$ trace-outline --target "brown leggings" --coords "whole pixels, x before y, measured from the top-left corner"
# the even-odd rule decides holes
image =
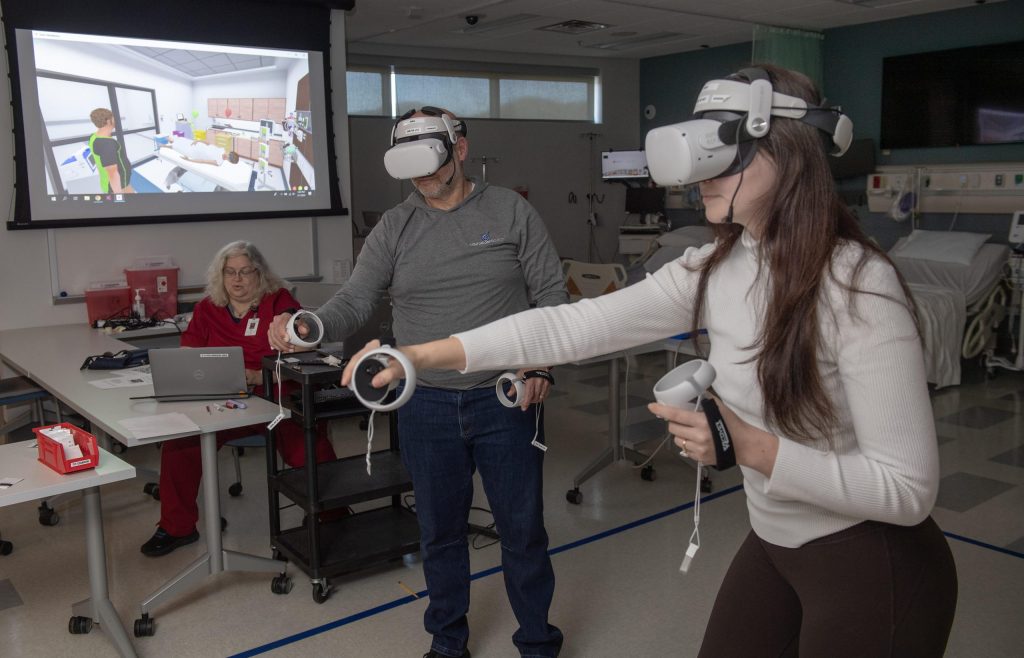
[[[957,598],[957,575],[952,555],[944,536],[930,517],[917,526],[907,527],[868,521],[791,550],[764,542],[751,532],[735,556],[717,596],[699,655],[704,658],[815,657],[942,657],[953,620]]]

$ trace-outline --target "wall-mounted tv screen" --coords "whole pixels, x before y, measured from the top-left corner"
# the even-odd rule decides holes
[[[313,140],[311,134],[327,135],[323,52],[235,46],[15,28],[16,68],[15,113],[24,151],[24,163],[19,163],[16,212],[9,226],[21,228],[206,218],[332,214],[343,212],[332,176],[327,139]],[[296,131],[287,120],[299,106],[310,128]]]
[[[601,168],[603,179],[624,179],[647,178],[649,174],[645,152],[640,150],[630,151],[610,151],[602,153]]]
[[[891,57],[883,59],[883,80],[880,146],[885,149],[1016,143],[1024,142],[1024,84],[1024,41]]]

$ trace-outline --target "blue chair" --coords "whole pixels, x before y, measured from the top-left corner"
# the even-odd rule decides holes
[[[27,415],[6,422],[0,426],[0,436],[5,436],[14,430],[29,424],[40,425],[45,422],[44,410],[42,404],[43,400],[50,399],[51,395],[27,377],[21,376],[0,380],[0,407],[23,404],[31,404],[31,413]],[[57,408],[58,422],[61,422],[59,404]]]

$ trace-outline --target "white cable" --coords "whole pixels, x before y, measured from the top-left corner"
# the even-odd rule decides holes
[[[543,452],[546,452],[548,448],[545,444],[541,443],[537,440],[539,435],[539,427],[543,402],[536,403],[535,429],[535,433],[531,441],[531,445],[539,449]]]
[[[277,380],[277,397],[279,412],[275,418],[267,425],[267,430],[273,430],[284,418],[284,411],[282,401],[282,385],[281,368],[282,364],[281,351],[277,349],[277,358],[275,364],[275,377]]]
[[[690,567],[693,558],[696,554],[700,547],[700,537],[699,533],[701,493],[700,487],[702,476],[703,465],[700,461],[696,461],[696,477],[694,511],[694,528],[689,539],[689,543],[680,567],[680,572],[687,573]],[[694,410],[699,412],[702,396],[703,395],[699,395]],[[681,454],[685,456],[685,449]]]
[[[367,476],[371,476],[371,451],[374,432],[374,416],[377,409],[373,409],[368,420],[367,444],[366,463]]]

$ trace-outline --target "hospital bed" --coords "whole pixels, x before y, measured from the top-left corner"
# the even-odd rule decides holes
[[[195,174],[219,188],[229,191],[244,191],[248,190],[253,169],[251,164],[246,164],[244,160],[236,163],[225,161],[218,165],[197,162],[186,159],[183,155],[170,148],[159,148],[156,154],[162,161]]]
[[[927,379],[939,388],[960,383],[961,356],[971,358],[980,352],[974,345],[980,343],[982,347],[990,341],[993,328],[988,322],[974,323],[986,335],[965,335],[966,322],[981,311],[999,316],[1003,271],[1011,250],[1007,245],[987,244],[988,235],[963,232],[914,231],[910,236],[899,239],[888,253],[908,284],[915,299],[924,342]]]
[[[637,258],[627,271],[627,283],[631,284],[644,278],[647,273],[653,273],[666,264],[682,256],[689,247],[699,247],[713,241],[713,234],[710,226],[686,226],[660,235],[652,244],[651,249],[646,253]]]

